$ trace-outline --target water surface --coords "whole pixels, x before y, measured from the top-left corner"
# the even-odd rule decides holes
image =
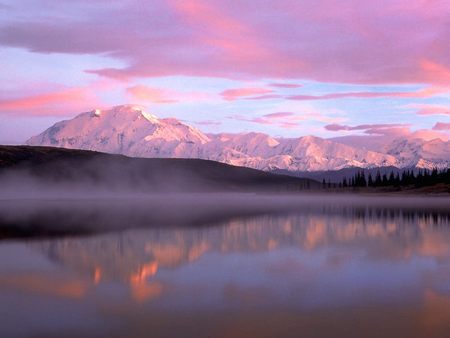
[[[290,198],[234,196],[220,200],[208,198],[201,203],[181,197],[163,202],[159,199],[102,201],[2,201],[0,256],[0,337],[221,337],[448,337],[450,330],[450,221],[447,200],[390,198],[376,199],[368,197],[310,197],[294,201]]]

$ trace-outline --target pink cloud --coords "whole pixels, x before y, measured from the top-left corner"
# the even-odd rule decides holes
[[[411,92],[354,92],[332,93],[321,95],[295,95],[285,97],[291,100],[327,100],[331,99],[352,98],[381,98],[386,97],[409,98],[424,98],[431,97],[438,94],[449,92],[450,88],[440,87],[428,87],[426,88]]]
[[[426,140],[431,140],[439,138],[440,139],[444,141],[448,141],[449,139],[450,134],[448,133],[444,130],[437,130],[422,129],[412,132],[407,136],[410,138],[418,138]]]
[[[330,124],[325,126],[325,129],[331,131],[344,131],[365,130],[378,130],[382,129],[391,128],[404,127],[409,125],[407,124],[366,124],[354,126],[343,125],[337,124]]]
[[[450,65],[436,62],[428,59],[423,59],[420,63],[420,67],[423,73],[423,77],[431,83],[442,84],[448,86],[450,83]],[[447,34],[449,33],[447,30]]]
[[[334,124],[325,126],[325,129],[331,131],[361,131],[365,134],[376,136],[381,136],[391,138],[401,137],[414,138],[419,138],[427,140],[438,138],[444,140],[448,140],[449,136],[441,131],[446,130],[446,124],[437,123],[432,129],[434,130],[423,129],[411,131],[409,124],[394,124],[368,124],[353,126]]]
[[[138,85],[131,87],[127,88],[127,93],[134,99],[141,101],[157,103],[174,103],[178,101],[173,98],[176,94],[168,90],[163,89],[159,88],[155,88],[142,85]]]
[[[334,124],[326,125],[324,128],[329,131],[361,131],[365,134],[372,135],[389,137],[393,137],[406,136],[411,134],[409,127],[411,126],[408,124],[393,123],[391,124],[365,124],[353,126]]]
[[[438,122],[433,126],[432,130],[445,131],[450,130],[450,123]]]
[[[237,115],[229,116],[230,119],[266,125],[273,125],[278,126],[284,128],[290,128],[297,127],[301,118],[296,117],[294,113],[284,112],[280,112],[278,113],[274,113],[268,114],[258,117],[249,118],[245,116],[241,115]]]
[[[274,113],[270,113],[265,115],[263,115],[263,117],[271,119],[272,118],[283,118],[290,117],[295,115],[295,113],[289,112],[278,112]]]
[[[249,97],[244,98],[247,100],[259,100],[281,98],[289,100],[305,101],[316,100],[330,100],[335,99],[356,98],[360,99],[371,98],[382,98],[386,97],[407,98],[425,98],[432,97],[439,94],[450,92],[450,87],[430,86],[416,91],[394,92],[353,92],[331,93],[320,95],[303,95],[305,94],[283,96],[279,94],[271,94]]]
[[[245,100],[264,100],[275,99],[284,98],[284,96],[283,95],[275,94],[265,94],[267,95],[263,95],[248,97],[246,97]]]
[[[32,11],[20,4],[21,16],[5,19],[0,26],[0,42],[2,46],[19,47],[41,53],[104,54],[121,60],[127,64],[123,67],[90,70],[95,73],[118,78],[146,77],[173,75],[208,76],[231,78],[284,78],[289,79],[302,78],[326,82],[374,84],[391,83],[414,83],[450,85],[450,54],[448,17],[450,2],[419,0],[386,0],[372,1],[350,0],[343,2],[332,0],[286,0],[254,2],[245,0],[155,0],[149,5],[143,5],[141,1],[132,0],[113,5],[108,2],[97,2],[87,7],[81,3],[65,0],[52,5],[52,15],[47,14],[48,2],[37,0],[37,5],[42,5],[42,11]]]
[[[442,105],[424,104],[417,104],[413,105],[409,105],[408,108],[418,109],[417,114],[420,115],[426,115],[424,116],[433,115],[450,115],[450,107]]]
[[[212,99],[214,96],[207,93],[202,92],[190,91],[179,91],[171,89],[159,88],[143,85],[135,85],[126,89],[126,93],[130,99],[134,102],[146,103],[167,104],[181,102],[185,103],[194,101],[195,102],[203,101]]]
[[[99,102],[96,96],[92,94],[92,92],[86,88],[70,88],[57,91],[16,98],[10,98],[0,99],[0,112],[26,115],[61,115],[62,113],[69,114],[87,109],[92,109],[93,106],[99,105]]]
[[[283,83],[271,83],[267,85],[271,87],[282,88],[288,88],[286,89],[295,88],[299,88],[303,86],[301,84]]]
[[[287,99],[292,100],[327,100],[331,99],[350,98],[374,98],[381,97],[392,96],[393,93],[386,93],[366,92],[349,92],[345,93],[333,93],[321,95],[296,95],[288,96]]]
[[[282,128],[294,128],[299,126],[301,122],[310,121],[316,121],[329,123],[333,121],[340,120],[339,118],[334,118],[326,116],[319,112],[305,112],[301,113],[287,112],[276,112],[267,114],[257,117],[253,117],[249,118],[245,116],[241,115],[237,115],[229,116],[228,118],[237,120],[242,121],[249,122],[266,125],[271,125],[278,126]]]
[[[193,122],[198,125],[209,126],[218,126],[222,124],[220,121],[206,120],[202,120],[204,121],[199,121]]]
[[[251,88],[245,88],[229,89],[224,91],[220,94],[225,100],[232,101],[240,98],[254,95],[272,93],[273,91],[269,89],[265,88],[258,88],[255,87]]]
[[[411,132],[409,127],[394,126],[392,127],[377,127],[371,128],[364,130],[364,133],[370,135],[379,135],[387,137],[395,137],[406,136],[410,134]]]

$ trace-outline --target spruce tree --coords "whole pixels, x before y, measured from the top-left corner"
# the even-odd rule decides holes
[[[363,187],[367,187],[367,183],[364,171],[362,169],[361,174],[361,186]]]
[[[395,182],[395,179],[393,171],[391,170],[388,181],[388,185],[391,186],[393,186]]]
[[[379,187],[382,185],[382,181],[381,174],[379,170],[377,170],[375,181],[375,182],[374,186]]]
[[[382,179],[382,186],[387,186],[388,184],[388,179],[386,174],[383,174]]]
[[[395,187],[399,187],[400,185],[400,175],[398,171],[395,177],[394,187],[395,185]]]
[[[368,179],[368,186],[371,187],[374,185],[373,178],[372,180],[372,176],[369,172]]]

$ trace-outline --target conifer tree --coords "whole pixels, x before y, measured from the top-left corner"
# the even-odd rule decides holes
[[[395,187],[399,187],[400,185],[400,175],[398,171],[395,177],[394,185]]]
[[[344,188],[348,187],[347,179],[345,178],[344,177],[342,184]]]
[[[373,186],[380,187],[382,184],[382,180],[380,171],[378,170],[376,174],[375,183],[375,185]]]
[[[388,184],[388,179],[386,174],[383,174],[382,179],[382,186],[387,186]]]
[[[395,182],[395,179],[393,171],[391,170],[388,181],[388,185],[391,186],[393,186]]]

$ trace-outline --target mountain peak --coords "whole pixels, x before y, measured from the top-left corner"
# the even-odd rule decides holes
[[[301,140],[307,142],[315,142],[322,141],[325,139],[312,135],[306,135],[301,137]]]
[[[145,109],[143,106],[131,104],[123,104],[121,105],[114,106],[108,110],[111,110],[109,111],[125,112],[140,111],[144,111]]]
[[[337,170],[348,167],[357,167],[368,168],[386,166],[406,167],[416,165],[424,167],[446,167],[450,161],[449,155],[449,142],[401,139],[397,140],[384,149],[380,146],[376,152],[349,144],[345,144],[311,135],[295,138],[274,138],[266,134],[256,132],[235,134],[229,133],[207,135],[195,128],[173,118],[159,118],[145,111],[143,107],[135,105],[121,105],[106,109],[96,109],[90,112],[81,114],[72,119],[57,123],[39,135],[31,138],[26,143],[30,145],[44,145],[78,149],[93,150],[110,153],[118,153],[134,157],[151,157],[196,158],[213,160],[230,164],[266,170],[281,169],[297,171]]]
[[[119,120],[120,119],[124,120],[139,119],[143,118],[149,122],[153,124],[159,124],[159,118],[152,114],[145,111],[144,107],[137,105],[126,104],[128,105],[121,105],[115,106],[109,109],[103,109],[97,108],[91,111],[91,112],[79,114],[76,118],[80,118],[86,115],[90,117]]]

